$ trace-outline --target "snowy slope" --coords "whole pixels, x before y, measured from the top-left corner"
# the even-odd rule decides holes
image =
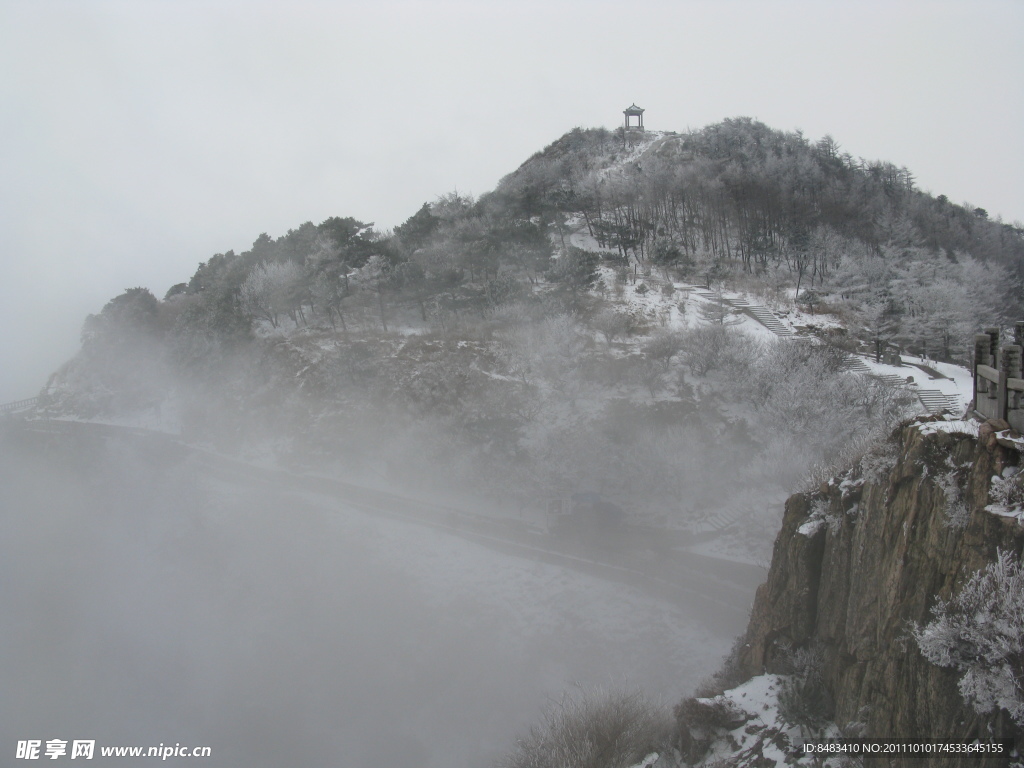
[[[818,766],[822,768],[839,768],[845,763],[839,758],[821,759],[815,756],[801,754],[801,747],[807,741],[818,741],[841,737],[841,732],[834,724],[824,723],[813,730],[787,721],[780,698],[793,679],[783,675],[766,674],[755,677],[743,684],[711,699],[697,699],[699,704],[728,713],[728,724],[723,724],[716,729],[713,742],[706,755],[694,765],[700,768],[710,768],[727,765],[733,768],[769,768],[787,766]]]

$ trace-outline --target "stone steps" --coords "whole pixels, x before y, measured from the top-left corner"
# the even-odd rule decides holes
[[[870,373],[871,369],[862,359],[851,355],[843,359],[842,366],[845,370],[861,373]]]
[[[764,326],[780,337],[789,338],[794,337],[795,333],[784,325],[767,307],[753,304],[743,298],[730,299],[705,289],[695,288],[693,292],[698,296],[705,299],[715,301],[721,301],[725,304],[741,310],[745,310]]]
[[[878,379],[890,385],[899,385],[906,384],[906,378],[895,374],[882,374],[877,376]]]
[[[718,512],[706,520],[704,524],[704,528],[716,531],[722,531],[735,525],[743,518],[743,513],[736,510],[727,510]]]
[[[794,336],[794,332],[785,326],[768,308],[761,306],[748,304],[745,308],[756,320],[778,336],[784,338],[788,338]]]
[[[918,389],[917,394],[922,404],[930,413],[935,414],[947,410],[955,413],[962,408],[959,397],[955,395],[946,395],[937,390]]]

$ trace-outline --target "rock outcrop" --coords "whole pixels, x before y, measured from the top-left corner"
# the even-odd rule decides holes
[[[1024,748],[1024,733],[1003,710],[980,716],[962,699],[955,670],[935,666],[923,657],[911,633],[914,626],[929,623],[937,599],[948,600],[975,573],[995,561],[999,549],[1020,556],[1024,543],[1024,525],[1016,518],[988,513],[990,479],[1020,462],[1020,452],[993,437],[1003,425],[924,420],[901,427],[882,450],[815,491],[790,497],[775,546],[769,578],[758,591],[740,659],[747,675],[782,671],[794,649],[816,647],[823,661],[820,675],[835,705],[832,720],[849,733],[878,738],[986,739],[1013,738]],[[933,757],[926,764],[940,768],[1008,765],[1007,758],[967,759]],[[892,765],[922,766],[922,760],[896,761]]]

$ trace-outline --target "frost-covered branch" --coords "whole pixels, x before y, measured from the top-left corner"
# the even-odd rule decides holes
[[[914,628],[913,635],[923,655],[932,663],[942,667],[951,667],[960,672],[959,689],[965,700],[979,713],[988,713],[998,708],[1006,710],[1018,725],[1024,725],[1024,572],[1017,558],[1009,552],[999,550],[995,562],[975,574],[952,600],[938,602],[932,610],[935,619],[922,628]]]

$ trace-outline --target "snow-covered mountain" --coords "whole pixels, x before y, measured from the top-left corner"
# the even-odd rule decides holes
[[[660,696],[678,697],[725,653],[762,568],[782,562],[775,534],[794,514],[793,490],[812,492],[862,460],[906,417],[964,415],[972,396],[968,342],[977,329],[1019,319],[1024,242],[1020,229],[919,191],[906,168],[852,159],[830,139],[815,144],[743,118],[683,134],[574,130],[528,160],[478,201],[452,193],[425,205],[392,233],[343,216],[300,226],[275,239],[263,233],[248,250],[214,255],[161,299],[132,287],[85,321],[81,352],[52,376],[32,409],[10,423],[12,439],[92,446],[112,465],[156,439],[158,455],[190,456],[185,487],[202,489],[185,500],[147,502],[143,540],[166,548],[184,535],[174,519],[195,507],[190,525],[228,540],[249,506],[258,511],[254,547],[272,552],[274,536],[294,542],[287,557],[271,569],[281,584],[233,618],[242,633],[269,631],[272,643],[255,645],[255,664],[274,666],[268,650],[288,643],[259,613],[319,627],[311,606],[292,615],[286,607],[295,592],[371,576],[398,585],[402,611],[381,613],[395,635],[410,631],[431,647],[422,657],[415,642],[397,643],[413,688],[434,691],[447,685],[414,669],[478,644],[517,646],[479,663],[532,669],[516,690],[536,695],[607,668]],[[203,578],[223,587],[208,607],[229,605],[255,562],[233,541],[228,571],[200,556],[197,587],[171,596],[181,605],[202,592]],[[373,560],[362,569],[316,571],[314,584],[294,569],[336,557]],[[436,723],[411,716],[401,755],[416,755]],[[156,550],[145,564],[113,558],[124,574],[178,567]],[[312,658],[320,660],[345,624],[331,622],[315,634]],[[312,529],[276,518],[293,509],[313,516],[342,512]],[[159,458],[153,465],[125,463],[163,487],[175,486]],[[724,696],[789,689],[781,677],[765,677]],[[785,730],[770,718],[743,744],[764,746]],[[328,601],[341,614],[360,594],[350,584]],[[682,758],[662,749],[629,757],[652,765]],[[149,660],[149,646],[120,623],[127,645]],[[386,695],[374,683],[360,695],[387,710]],[[399,626],[406,608],[424,620],[415,627]],[[101,581],[94,591],[107,601],[117,580]],[[351,615],[373,626],[375,604]],[[824,514],[800,523],[817,537]],[[170,643],[186,667],[203,662]],[[566,647],[588,649],[581,664]],[[72,521],[85,526],[95,504]],[[103,529],[115,536],[121,517]]]

